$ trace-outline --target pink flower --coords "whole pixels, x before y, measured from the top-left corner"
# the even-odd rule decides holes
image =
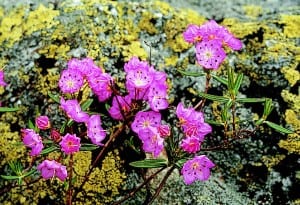
[[[102,102],[106,101],[107,99],[111,97],[112,93],[112,91],[111,87],[113,84],[113,78],[108,74],[104,73],[100,74],[102,75],[90,76],[88,80],[90,86],[92,90],[97,96],[99,101]]]
[[[87,134],[88,136],[91,140],[93,144],[99,145],[103,145],[101,142],[103,141],[106,135],[106,133],[101,126],[101,122],[100,115],[91,115],[87,123]]]
[[[80,123],[81,122],[87,122],[88,118],[89,120],[89,115],[81,110],[81,108],[77,100],[67,100],[65,101],[62,97],[60,101],[61,108],[65,111],[68,116],[69,117],[75,121]]]
[[[189,137],[195,136],[200,140],[198,141],[203,141],[206,134],[210,133],[212,130],[211,126],[204,121],[203,113],[201,112],[196,111],[192,108],[184,108],[182,103],[179,103],[177,107],[176,114],[179,119],[179,122],[186,136]]]
[[[63,138],[62,136],[62,141],[59,143],[61,147],[61,150],[66,154],[72,154],[79,151],[81,145],[80,142],[80,138],[77,137],[76,134],[71,134],[67,133]]]
[[[69,93],[71,94],[76,92],[79,91],[83,84],[84,80],[82,74],[78,70],[74,69],[67,69],[62,72],[62,73],[59,80],[59,84],[58,82],[60,88],[63,93]]]
[[[152,153],[153,157],[158,157],[159,153],[160,154],[164,147],[163,142],[164,144],[164,139],[160,137],[159,132],[158,134],[157,129],[146,128],[139,131],[139,137],[142,141],[143,143],[143,147],[142,147],[145,152],[149,152]]]
[[[206,157],[205,155],[200,155],[202,156],[195,156],[193,159],[186,161],[182,168],[181,173],[183,176],[184,181],[186,185],[189,185],[198,180],[203,181],[208,180],[208,179],[210,176],[210,168],[214,167],[215,166],[213,162]]]
[[[25,146],[30,148],[32,149],[30,153],[31,156],[36,156],[40,154],[44,146],[43,145],[41,137],[33,130],[31,129],[22,129],[21,132],[22,140]]]
[[[69,60],[68,63],[68,69],[76,70],[80,71],[80,72],[84,78],[85,77],[92,75],[90,74],[97,72],[101,74],[102,72],[100,68],[99,67],[95,65],[94,61],[90,58],[86,58],[79,60],[81,59],[72,58],[74,59]]]
[[[215,70],[219,68],[221,63],[223,62],[226,56],[226,54],[222,47],[221,46],[221,42],[216,40],[212,40],[210,41],[203,41],[197,44],[196,47],[196,54],[197,62],[202,66],[207,69],[213,69]]]
[[[139,134],[139,131],[142,129],[151,128],[155,128],[159,126],[161,122],[161,115],[159,112],[151,111],[139,111],[136,115],[134,120],[132,124],[131,125],[132,130],[136,133]]]
[[[112,103],[112,107],[110,107],[109,112],[112,118],[116,119],[117,120],[123,120],[123,115],[125,115],[129,112],[131,104],[131,97],[128,95],[124,97],[122,96],[114,96]]]
[[[154,76],[153,75],[153,68],[150,67],[147,62],[141,61],[136,57],[132,57],[129,61],[129,62],[125,64],[124,69],[126,73],[126,80],[129,84],[135,88],[140,89],[144,89],[150,86],[152,82]]]
[[[0,86],[6,86],[7,84],[4,80],[4,74],[3,70],[0,70]]]
[[[45,160],[40,164],[38,165],[37,170],[39,170],[40,171],[43,178],[45,179],[49,179],[55,177],[53,176],[57,176],[61,181],[64,181],[67,177],[67,173],[66,166],[64,166],[54,160]]]
[[[151,109],[157,112],[160,110],[166,109],[169,105],[167,98],[167,86],[163,84],[157,83],[153,83],[149,90],[148,97],[148,101],[150,105]]]
[[[183,35],[185,41],[189,43],[193,43],[200,42],[202,40],[203,36],[202,30],[201,30],[199,26],[192,24],[190,24],[184,32]]]
[[[49,129],[51,126],[49,119],[47,116],[40,116],[36,118],[35,121],[36,126],[40,129],[43,130]]]
[[[200,139],[194,136],[190,136],[192,137],[188,137],[182,140],[181,145],[180,145],[183,150],[189,153],[195,153],[199,151],[200,149],[201,141],[198,140]]]

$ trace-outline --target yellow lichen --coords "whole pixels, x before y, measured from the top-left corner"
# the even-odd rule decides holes
[[[300,113],[300,95],[296,95],[291,93],[286,90],[282,90],[281,95],[284,101],[288,103],[292,110],[293,109],[296,113]]]
[[[142,15],[142,16],[138,24],[139,28],[143,30],[143,31],[147,31],[150,34],[154,34],[158,33],[157,27],[156,29],[155,26],[152,22],[156,18],[152,13],[148,12],[144,12]]]
[[[295,63],[292,68],[288,67],[283,67],[281,70],[281,71],[284,75],[284,76],[288,81],[291,86],[294,86],[300,79],[300,72],[296,70],[297,65]]]
[[[300,19],[300,15],[292,15],[282,14],[280,23],[284,24],[284,35],[285,35],[289,38],[299,38],[300,36],[300,23],[299,25]]]
[[[178,59],[177,55],[173,55],[169,57],[166,57],[164,58],[165,62],[165,66],[174,66],[172,67],[176,66]]]
[[[141,43],[139,41],[136,41],[132,42],[127,46],[122,46],[123,48],[122,55],[123,53],[124,59],[125,61],[129,61],[129,60],[132,56],[136,56],[140,58],[142,60],[146,60],[148,55],[144,48],[141,47]]]
[[[245,5],[247,6],[243,6],[243,9],[246,15],[252,18],[256,18],[263,13],[263,8],[259,6],[255,5]]]
[[[58,69],[56,68],[47,69],[47,73],[46,75],[42,75],[41,70],[42,72],[41,68],[36,68],[35,71],[37,73],[38,77],[38,81],[35,85],[35,89],[39,92],[44,96],[48,96],[48,94],[50,91],[57,90],[59,77],[60,76],[59,73]]]
[[[271,171],[274,166],[275,166],[287,156],[283,155],[278,154],[280,155],[270,156],[262,156],[262,160],[264,164],[265,164],[269,171]]]

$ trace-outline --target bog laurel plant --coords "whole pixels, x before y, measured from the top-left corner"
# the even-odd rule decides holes
[[[58,85],[61,94],[49,93],[49,97],[59,104],[61,114],[65,116],[65,121],[58,128],[47,115],[35,116],[35,122],[29,122],[28,127],[21,129],[22,143],[28,148],[32,161],[25,166],[18,161],[8,164],[11,170],[10,175],[0,175],[4,179],[12,181],[10,188],[17,186],[26,186],[41,180],[48,180],[52,181],[58,179],[65,184],[65,204],[73,204],[88,182],[93,170],[103,161],[109,150],[117,139],[127,144],[138,153],[149,153],[152,157],[129,163],[134,167],[146,169],[158,168],[132,191],[118,200],[113,204],[119,204],[132,197],[142,188],[148,184],[154,177],[166,169],[164,176],[154,193],[146,199],[145,204],[151,204],[157,197],[171,174],[175,169],[179,169],[185,184],[189,185],[197,181],[204,181],[209,179],[212,170],[218,162],[201,153],[230,147],[234,141],[253,136],[259,127],[264,124],[280,132],[287,133],[293,132],[267,119],[273,108],[271,99],[263,98],[241,98],[238,94],[243,81],[243,73],[236,73],[232,67],[227,67],[226,78],[218,76],[216,72],[226,58],[226,52],[241,50],[244,44],[238,39],[226,28],[217,24],[213,19],[201,25],[189,24],[183,34],[184,41],[194,44],[196,62],[202,70],[196,73],[179,70],[185,76],[206,76],[205,90],[197,93],[202,99],[194,106],[186,106],[184,102],[180,102],[176,107],[169,105],[167,80],[168,76],[165,72],[156,70],[150,63],[133,56],[127,62],[121,72],[125,72],[125,79],[116,81],[112,76],[94,63],[93,59],[87,57],[80,59],[74,58],[68,61],[67,67],[61,73]],[[259,119],[255,121],[255,127],[251,129],[246,127],[237,119],[236,108],[246,103],[257,103],[264,104],[264,109]],[[81,151],[88,151],[96,154],[84,176],[79,176],[74,170],[74,156]],[[207,99],[221,104],[221,118],[216,122],[205,117],[203,111]],[[212,133],[212,124],[222,130],[223,135],[218,145],[201,147],[207,135]],[[221,96],[209,94],[211,79],[218,80],[226,89]],[[165,122],[162,113],[163,109],[176,114],[177,118],[174,122]],[[106,122],[102,120],[105,114],[105,119],[109,118],[115,121],[116,126],[108,127]],[[6,86],[3,70],[0,74],[0,86]],[[106,111],[102,113],[95,109],[95,103],[100,106],[104,105]],[[1,112],[14,111],[18,108],[0,107]],[[73,186],[78,177],[84,177],[79,186]],[[59,152],[58,157],[53,158],[48,157],[51,152]],[[90,91],[86,100],[82,96],[86,90]]]

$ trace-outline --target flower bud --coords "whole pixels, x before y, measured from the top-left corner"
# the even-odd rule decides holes
[[[61,136],[59,132],[60,131],[54,130],[56,129],[52,129],[50,135],[51,139],[55,142],[57,143],[61,141]]]
[[[45,130],[50,128],[51,127],[49,119],[47,116],[40,116],[36,118],[35,123],[38,128],[42,130]]]
[[[158,133],[159,131],[160,136],[164,138],[170,136],[171,134],[170,128],[169,125],[160,125],[157,127]]]

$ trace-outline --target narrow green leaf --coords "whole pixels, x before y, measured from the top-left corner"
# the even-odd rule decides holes
[[[41,153],[42,155],[47,154],[53,152],[57,150],[59,150],[59,148],[55,146],[53,146],[43,149]]]
[[[29,119],[28,124],[29,129],[32,129],[36,131],[36,127],[33,122]]]
[[[12,176],[0,175],[3,179],[12,180],[18,179],[21,177],[19,176]]]
[[[214,74],[211,74],[214,79],[227,86],[228,86],[228,81],[225,79],[218,76]]]
[[[218,125],[216,126],[221,126],[224,124],[222,122],[218,122],[213,120],[207,120],[206,118],[205,122],[209,124]]]
[[[81,108],[84,112],[85,111],[89,108],[93,101],[93,99],[90,99],[86,100],[83,104],[82,102]]]
[[[74,120],[70,119],[69,119],[67,123],[67,127],[70,127],[74,122]]]
[[[270,127],[278,131],[286,134],[290,134],[294,133],[294,132],[279,125],[275,123],[268,121],[264,121],[264,123],[265,123]]]
[[[264,98],[236,98],[236,102],[243,103],[252,103],[265,102],[266,99]]]
[[[265,119],[266,119],[269,114],[270,114],[273,109],[273,107],[272,100],[268,98],[267,97],[265,103],[264,108],[263,115]]]
[[[264,119],[258,119],[260,120],[256,121],[255,125],[257,126],[261,125],[264,121]]]
[[[188,159],[181,159],[179,160],[174,164],[180,169],[181,169],[183,165]]]
[[[20,109],[16,107],[0,107],[0,112],[12,112],[17,111]]]
[[[88,151],[95,150],[99,148],[99,146],[94,144],[85,143],[81,145],[80,150],[81,151]]]
[[[225,103],[229,101],[229,98],[221,96],[220,96],[209,94],[204,93],[202,92],[197,93],[202,97],[213,101],[216,101]]]
[[[197,77],[201,76],[205,76],[205,73],[203,72],[199,73],[201,72],[193,72],[185,71],[180,69],[176,69],[179,70],[177,71],[184,75],[189,76]]]
[[[55,102],[60,104],[60,96],[59,95],[55,95],[50,92],[48,92],[48,96]]]
[[[22,177],[26,177],[31,175],[35,173],[36,171],[37,170],[33,169],[28,172],[22,175]]]
[[[229,91],[233,91],[234,85],[234,75],[233,71],[231,67],[228,67],[227,71],[228,79],[228,89]]]
[[[60,133],[64,133],[66,127],[68,122],[66,120],[62,125],[60,129]]]
[[[131,166],[141,168],[154,168],[163,167],[167,166],[167,161],[164,159],[146,159],[144,160],[132,162],[130,164]]]
[[[236,95],[241,85],[243,78],[243,74],[241,73],[240,72],[237,76],[235,81],[233,90],[234,90],[235,95]]]

